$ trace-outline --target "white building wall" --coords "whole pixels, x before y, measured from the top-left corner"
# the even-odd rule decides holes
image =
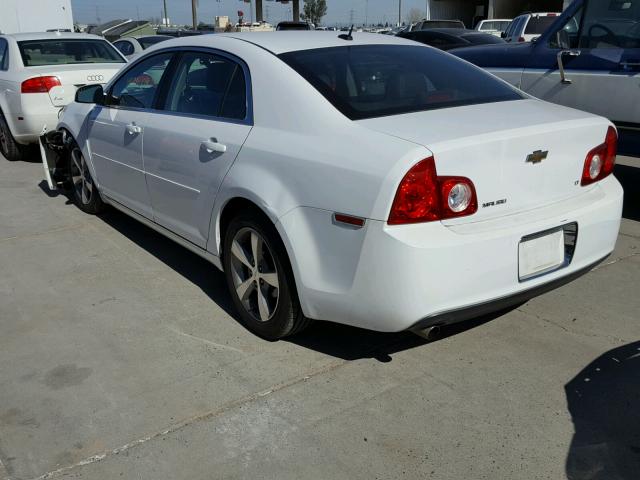
[[[0,13],[0,32],[5,33],[34,32],[40,32],[52,29],[69,29],[73,30],[73,17],[72,13],[71,0],[1,0]]]

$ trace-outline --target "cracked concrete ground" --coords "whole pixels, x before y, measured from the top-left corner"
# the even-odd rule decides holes
[[[246,331],[233,319],[222,275],[201,259],[115,211],[100,218],[87,216],[44,187],[40,163],[0,161],[0,376],[0,480],[47,478],[132,479],[385,478],[490,479],[638,479],[640,458],[640,159],[621,158],[616,171],[626,190],[625,216],[615,252],[607,261],[579,280],[503,314],[446,329],[438,341],[428,342],[410,334],[386,335],[319,322],[299,338],[268,344]]]

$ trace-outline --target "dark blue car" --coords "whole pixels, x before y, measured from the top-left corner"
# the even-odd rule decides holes
[[[617,124],[621,135],[633,141],[640,137],[640,0],[577,0],[535,41],[530,43],[495,45],[454,49],[452,53],[488,70],[531,95],[552,102],[587,111],[607,117]]]

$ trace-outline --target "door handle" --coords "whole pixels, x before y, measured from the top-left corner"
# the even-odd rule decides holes
[[[571,84],[572,80],[568,79],[565,73],[563,59],[564,56],[576,57],[581,55],[581,50],[561,50],[557,55],[557,60],[558,66],[560,73],[561,79],[561,83],[566,84]]]
[[[225,153],[227,149],[227,146],[221,143],[217,142],[217,139],[213,138],[212,139],[203,141],[202,144],[205,148],[208,153]]]
[[[142,127],[139,126],[134,123],[126,125],[126,129],[129,134],[132,135],[142,133]]]

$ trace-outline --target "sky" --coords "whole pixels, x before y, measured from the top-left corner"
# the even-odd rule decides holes
[[[96,23],[99,16],[101,23],[117,18],[147,19],[160,18],[163,6],[163,0],[71,0],[75,21],[81,23]],[[327,0],[327,14],[323,21],[324,25],[349,24],[353,12],[353,23],[358,24],[384,22],[395,23],[398,17],[398,0]],[[249,19],[249,4],[238,0],[199,0],[198,20],[207,23],[212,23],[216,15],[229,15],[233,21],[237,20],[237,10],[245,11],[245,19]],[[191,24],[191,0],[166,0],[169,17],[173,24]],[[267,21],[274,24],[279,21],[291,18],[291,4],[283,5],[274,1],[263,0],[263,10]],[[426,0],[402,0],[403,21],[407,19],[407,15],[413,7],[425,12]]]

